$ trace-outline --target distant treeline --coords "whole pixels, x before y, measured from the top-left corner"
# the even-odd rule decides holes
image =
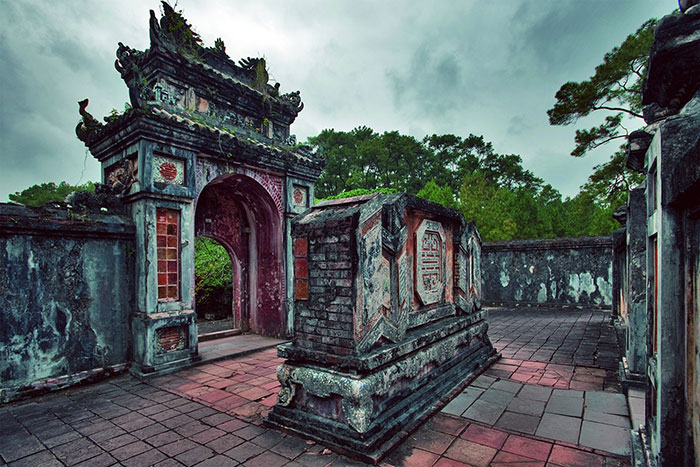
[[[483,238],[488,241],[610,234],[620,225],[612,218],[612,213],[624,200],[624,193],[612,198],[602,195],[590,180],[574,198],[563,198],[558,191],[528,170],[522,168],[522,157],[514,154],[504,155],[495,153],[492,145],[481,136],[471,135],[465,138],[449,134],[427,136],[422,141],[395,131],[380,134],[364,126],[348,131],[323,130],[319,135],[309,138],[309,143],[322,151],[328,162],[316,186],[317,198],[335,197],[344,192],[362,193],[385,189],[408,192],[458,210],[469,220],[475,222]]]

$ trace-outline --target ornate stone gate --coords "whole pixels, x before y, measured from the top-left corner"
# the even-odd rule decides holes
[[[136,224],[136,287],[131,324],[134,371],[141,375],[157,373],[184,365],[197,358],[197,332],[194,305],[194,236],[206,235],[221,240],[235,260],[238,309],[235,318],[240,326],[268,336],[290,335],[293,323],[289,222],[294,215],[309,208],[314,197],[314,184],[324,164],[290,135],[290,126],[303,107],[299,92],[280,94],[280,84],[269,85],[265,59],[247,58],[237,64],[230,60],[220,39],[210,48],[205,46],[180,13],[164,2],[160,20],[152,10],[150,14],[150,48],[141,52],[119,43],[115,65],[129,89],[130,107],[99,122],[86,111],[88,100],[80,102],[81,120],[75,131],[101,164],[102,182],[120,193]]]

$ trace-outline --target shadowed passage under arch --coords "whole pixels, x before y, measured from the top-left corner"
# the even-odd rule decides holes
[[[281,336],[285,327],[285,314],[283,308],[284,288],[282,262],[282,235],[280,218],[276,207],[270,195],[257,181],[245,175],[233,174],[218,177],[205,186],[197,199],[195,218],[195,235],[208,237],[220,242],[229,253],[233,261],[233,321],[234,327],[268,336]]]

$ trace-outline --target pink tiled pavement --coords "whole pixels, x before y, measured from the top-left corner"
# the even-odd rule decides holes
[[[127,374],[99,383],[0,407],[0,464],[47,465],[240,465],[337,466],[364,465],[329,451],[316,443],[280,433],[262,426],[263,418],[274,404],[279,385],[276,380],[276,367],[281,362],[273,348],[244,356],[211,362],[143,383]],[[382,459],[383,466],[548,465],[603,465],[607,467],[629,465],[628,458],[580,445],[540,437],[486,424],[445,413],[437,413]],[[543,405],[559,390],[574,391],[577,387],[582,391],[609,389],[609,379],[595,368],[595,357],[587,367],[576,362],[540,361],[529,357],[503,359],[469,389],[474,392],[462,397],[461,402],[468,403],[493,384],[498,396],[505,400],[509,391],[522,390],[518,384],[527,383],[527,396]],[[532,346],[539,341],[539,333],[527,342],[530,347],[514,348],[507,353],[547,355]],[[493,320],[490,330],[503,348],[511,348],[498,320]],[[510,326],[522,318],[503,314],[501,320]],[[589,317],[587,326],[605,321]],[[543,326],[531,325],[532,333]],[[561,329],[561,325],[548,325],[553,329]],[[554,322],[558,318],[542,316]]]

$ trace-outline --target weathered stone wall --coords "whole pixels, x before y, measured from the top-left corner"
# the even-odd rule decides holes
[[[641,379],[646,367],[646,334],[647,330],[646,301],[646,236],[647,232],[646,223],[646,207],[645,188],[643,184],[642,186],[631,189],[624,211],[625,224],[618,235],[619,245],[617,245],[615,271],[621,279],[619,286],[614,292],[619,303],[619,317],[617,323],[624,333],[623,367],[627,384],[632,379]]]
[[[643,339],[647,342],[634,342],[638,349],[646,349],[646,367],[641,369],[646,390],[645,427],[633,432],[633,442],[644,449],[634,449],[632,463],[664,466],[689,465],[700,466],[700,399],[698,395],[700,363],[700,321],[698,317],[700,280],[700,166],[700,37],[700,7],[697,0],[680,0],[680,12],[675,12],[661,19],[656,26],[642,93],[643,117],[648,126],[629,134],[626,167],[646,174],[646,200],[638,210],[645,215],[638,235],[646,242],[646,267],[636,265],[633,256],[629,260],[630,275],[641,286],[641,275],[646,268],[646,289],[644,302],[641,289],[638,301],[646,306],[646,319],[637,325],[647,327],[647,333],[629,334],[630,339]]]
[[[303,348],[314,349],[334,355],[352,355],[354,344],[352,305],[353,289],[353,267],[358,261],[347,261],[353,257],[352,239],[352,218],[344,218],[328,224],[328,230],[315,229],[309,232],[306,238],[295,238],[293,242],[293,251],[295,258],[296,299],[308,301],[297,309],[294,326],[294,344]]]
[[[609,308],[612,303],[612,236],[592,237],[546,239],[484,243],[482,251],[483,304],[488,305],[525,306],[578,306],[600,308]]]
[[[31,208],[0,203],[0,341],[0,402],[40,390],[74,382],[77,374],[90,375],[96,369],[112,368],[127,362],[130,357],[130,339],[129,316],[132,310],[134,265],[134,229],[132,224],[122,216],[91,212],[76,214],[64,209]]]

